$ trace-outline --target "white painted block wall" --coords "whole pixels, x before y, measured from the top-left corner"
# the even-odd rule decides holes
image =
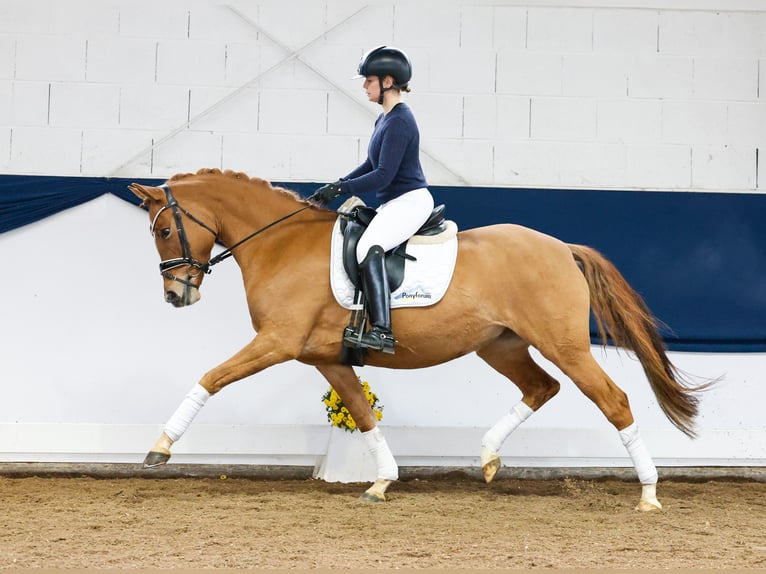
[[[359,81],[350,81],[363,50],[378,44],[395,44],[407,50],[414,63],[413,93],[407,98],[421,124],[424,164],[431,184],[587,188],[754,191],[765,188],[757,166],[766,136],[765,74],[766,46],[766,7],[758,0],[579,2],[490,1],[367,3],[355,0],[223,1],[114,2],[3,0],[0,4],[0,173],[166,177],[204,167],[230,168],[278,181],[325,181],[345,174],[363,159],[376,108],[363,98]]]

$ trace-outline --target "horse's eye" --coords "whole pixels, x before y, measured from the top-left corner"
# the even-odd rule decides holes
[[[171,234],[171,229],[168,227],[161,229],[160,233],[160,237],[163,239],[167,239]]]

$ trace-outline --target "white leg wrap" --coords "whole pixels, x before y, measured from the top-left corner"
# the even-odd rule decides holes
[[[387,444],[387,442],[381,430],[377,426],[371,430],[362,433],[365,443],[376,462],[378,479],[393,480],[398,480],[398,466]]]
[[[512,432],[534,412],[528,405],[520,401],[483,436],[482,442],[482,446],[493,453],[497,453],[504,442]]]
[[[658,475],[657,470],[641,437],[636,423],[635,422],[618,433],[632,460],[639,479],[642,484],[656,484],[658,480]]]
[[[199,411],[211,395],[201,385],[196,384],[189,392],[184,399],[181,404],[166,424],[164,431],[170,439],[176,442],[185,432]]]

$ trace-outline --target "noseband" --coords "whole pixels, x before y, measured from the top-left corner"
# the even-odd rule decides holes
[[[242,239],[212,258],[207,262],[201,262],[193,257],[181,216],[182,212],[191,220],[211,233],[217,238],[217,232],[179,205],[171,192],[170,187],[166,184],[158,186],[165,192],[167,202],[155,215],[150,225],[150,232],[154,237],[156,224],[161,213],[167,209],[171,210],[177,230],[182,251],[182,257],[174,258],[161,261],[159,265],[161,275],[166,278],[183,284],[189,287],[197,288],[197,285],[186,279],[181,278],[168,272],[171,270],[185,265],[198,270],[203,273],[210,274],[213,266],[231,256],[234,249],[243,243],[265,231],[275,225],[309,208],[309,204],[278,219]]]
[[[171,270],[185,265],[205,273],[210,273],[210,262],[203,263],[193,257],[181,216],[182,213],[190,219],[217,237],[217,232],[194,216],[178,204],[167,184],[159,186],[165,193],[167,202],[155,215],[150,226],[150,232],[154,237],[156,224],[161,213],[167,209],[171,210],[177,230],[182,252],[182,257],[164,260],[160,262],[159,267],[162,276],[168,279],[179,282],[190,287],[197,287],[194,284],[169,272]]]

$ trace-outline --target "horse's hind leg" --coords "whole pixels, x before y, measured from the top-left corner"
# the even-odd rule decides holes
[[[564,360],[560,356],[555,362],[584,394],[594,402],[618,431],[621,440],[630,456],[642,487],[642,495],[637,510],[647,511],[663,508],[656,497],[657,470],[639,432],[630,408],[627,395],[618,387],[595,360],[589,348],[579,352],[566,353]]]
[[[504,442],[516,428],[558,392],[560,386],[558,382],[533,361],[529,354],[527,346],[518,339],[509,335],[505,335],[491,344],[479,350],[477,354],[491,366],[516,384],[522,392],[523,397],[512,409],[491,427],[483,437],[481,453],[482,472],[486,483],[491,482],[501,466],[501,460],[497,453]]]

